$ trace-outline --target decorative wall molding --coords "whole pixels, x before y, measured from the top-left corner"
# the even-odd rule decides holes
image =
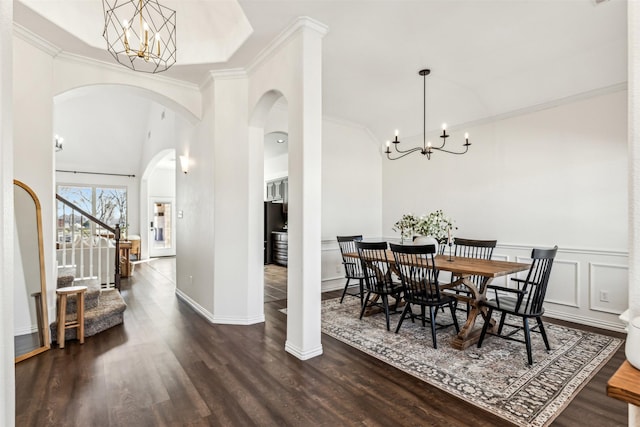
[[[566,313],[547,308],[545,310],[545,317],[562,320],[608,330],[618,332],[625,332],[625,327],[620,321],[610,321]]]
[[[626,271],[625,277],[626,275],[628,278],[628,266],[619,264],[604,263],[598,262],[589,262],[589,306],[590,310],[612,314],[619,315],[627,309],[628,304],[621,308],[611,307],[613,308],[599,306],[599,297],[595,294],[596,291],[604,289],[608,290],[612,289],[608,286],[599,286],[596,282],[596,269],[601,268],[624,270]]]
[[[130,69],[116,63],[108,62],[63,51],[61,51],[55,58],[69,62],[82,64],[95,67],[122,74],[129,78],[133,75],[138,78],[142,78],[177,87],[190,91],[196,91],[200,94],[200,89],[198,85],[193,83],[168,77],[158,74],[152,74],[144,73],[144,77],[140,75],[143,73],[136,73],[132,74]]]
[[[24,41],[39,49],[49,55],[55,57],[64,51],[59,47],[53,44],[47,40],[41,37],[30,30],[21,25],[14,22],[13,27],[13,32],[15,36]]]
[[[580,265],[581,265],[579,261],[558,259],[556,258],[554,261],[554,269],[557,264],[573,265],[573,301],[566,301],[554,300],[550,298],[546,298],[545,301],[554,304],[566,306],[571,307],[580,308]],[[549,288],[547,291],[547,296],[549,293]],[[552,270],[552,276],[555,271]]]
[[[215,80],[224,80],[241,79],[245,79],[249,76],[245,68],[234,68],[232,69],[214,70],[209,72],[204,80],[199,86],[200,90],[204,90],[210,86]]]
[[[602,249],[582,248],[560,247],[558,249],[558,253],[568,253],[590,255],[622,256],[627,257],[629,255],[628,251],[624,251],[613,249]],[[538,245],[507,243],[508,244],[499,244],[495,247],[499,248],[519,250],[526,250],[530,252],[534,247],[541,247]]]

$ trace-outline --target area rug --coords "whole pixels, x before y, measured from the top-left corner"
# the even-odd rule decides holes
[[[547,353],[541,335],[532,333],[534,365],[528,366],[525,344],[488,336],[479,350],[474,346],[462,351],[453,349],[450,343],[456,331],[452,327],[440,329],[437,334],[438,350],[432,347],[430,327],[423,328],[418,320],[414,325],[409,319],[405,320],[398,334],[393,333],[400,315],[392,316],[392,332],[386,330],[384,313],[359,319],[359,301],[352,298],[340,304],[338,298],[322,302],[322,332],[468,402],[521,426],[545,426],[551,423],[595,373],[611,358],[622,342],[620,339],[552,324],[545,323],[552,351]],[[450,315],[441,313],[442,321],[450,324]]]

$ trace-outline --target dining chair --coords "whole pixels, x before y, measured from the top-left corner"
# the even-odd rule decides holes
[[[345,256],[347,253],[358,253],[355,242],[362,241],[363,237],[362,235],[354,235],[352,236],[337,236],[337,240],[339,245],[342,257],[346,281],[340,301],[341,304],[346,294],[347,295],[356,296],[360,298],[362,305],[364,301],[364,287],[363,283],[364,279],[364,275],[362,271],[361,263],[355,258]],[[350,282],[352,279],[358,281],[359,290],[356,292],[348,292],[350,286]],[[354,287],[353,283],[350,287]]]
[[[373,305],[381,306],[384,310],[386,318],[386,324],[387,330],[390,330],[390,310],[388,297],[393,296],[396,302],[393,312],[398,314],[397,306],[401,299],[402,289],[402,284],[394,280],[390,263],[387,257],[387,242],[366,242],[356,241],[356,245],[365,279],[366,291],[366,295],[362,307],[360,315],[361,320],[373,293],[383,300],[381,304],[376,302]]]
[[[456,299],[441,292],[438,283],[438,272],[435,267],[434,257],[436,250],[434,245],[409,246],[390,244],[395,263],[395,269],[401,280],[405,305],[395,332],[398,333],[405,318],[408,314],[412,321],[417,318],[422,320],[422,326],[425,327],[426,317],[426,306],[429,310],[429,321],[431,325],[431,330],[433,347],[437,349],[436,329],[455,325],[456,333],[460,332],[455,312]],[[436,321],[437,308],[449,306],[453,323],[437,326]],[[420,315],[414,314],[411,308],[412,304],[420,307]]]
[[[460,238],[453,238],[454,250],[454,255],[460,257],[487,259],[491,259],[493,251],[497,244],[497,240],[483,240]],[[450,289],[455,292],[458,296],[462,295],[466,296],[466,304],[457,306],[459,309],[469,313],[469,302],[471,295],[468,288],[463,285]],[[478,275],[472,275],[467,277],[478,289],[483,285],[486,277]],[[452,274],[451,279],[452,282],[461,278],[460,275]]]
[[[544,312],[543,304],[553,263],[558,247],[550,249],[533,249],[531,254],[532,264],[525,279],[511,278],[516,284],[516,288],[489,285],[488,289],[494,291],[494,298],[482,302],[481,306],[486,306],[488,310],[477,346],[480,348],[488,331],[493,311],[502,312],[497,333],[493,335],[508,339],[525,343],[529,365],[533,364],[530,332],[538,328],[548,352],[551,350],[542,320],[542,316]],[[522,326],[505,322],[508,314],[522,319]],[[524,330],[524,341],[512,337],[520,330]],[[514,328],[511,332],[503,335],[503,329],[505,325]],[[530,327],[529,322],[530,318],[535,318],[537,325]]]

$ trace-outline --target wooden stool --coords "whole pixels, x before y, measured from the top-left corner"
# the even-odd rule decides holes
[[[81,345],[84,343],[84,296],[88,286],[71,286],[56,289],[57,299],[57,340],[60,348],[64,348],[65,340],[65,329],[78,328],[77,335]],[[76,320],[67,322],[66,317],[67,295],[76,294],[77,310]]]

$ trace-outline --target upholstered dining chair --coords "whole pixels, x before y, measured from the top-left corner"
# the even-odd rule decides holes
[[[426,320],[426,306],[429,310],[429,321],[431,325],[432,343],[434,348],[437,348],[436,329],[442,327],[454,325],[457,333],[459,332],[459,327],[455,313],[456,300],[452,297],[440,292],[440,288],[438,284],[438,272],[435,268],[434,257],[436,250],[434,245],[423,245],[409,246],[390,244],[395,263],[395,269],[402,282],[405,305],[395,332],[399,331],[404,319],[408,314],[413,322],[415,318],[421,319],[423,328]],[[448,305],[453,323],[436,326],[436,315],[438,307],[444,307]],[[420,315],[414,314],[411,308],[412,304],[420,307]]]
[[[366,290],[366,295],[362,307],[360,315],[360,319],[362,319],[372,294],[376,295],[383,300],[381,304],[376,302],[374,305],[382,306],[385,313],[387,330],[390,330],[390,309],[388,297],[393,296],[396,302],[393,312],[398,313],[396,309],[401,297],[402,291],[402,284],[394,280],[390,263],[390,261],[387,257],[387,242],[365,242],[357,241],[356,244],[365,280]]]
[[[363,237],[362,235],[354,235],[352,236],[337,236],[337,240],[339,245],[342,257],[346,281],[340,301],[342,303],[346,294],[347,295],[356,296],[360,298],[362,305],[364,302],[364,284],[363,286],[364,276],[360,262],[358,259],[350,257],[346,257],[345,254],[352,253],[357,253],[356,242],[358,241],[362,241]],[[350,280],[357,280],[358,290],[354,292],[350,287]],[[352,283],[351,288],[355,287]]]
[[[488,327],[491,322],[491,317],[494,311],[502,312],[496,336],[525,343],[529,365],[533,364],[530,332],[537,329],[542,336],[547,351],[551,350],[542,320],[544,312],[543,304],[553,263],[558,247],[550,249],[532,249],[532,264],[525,279],[513,278],[512,280],[517,284],[516,288],[505,287],[489,285],[489,290],[494,290],[494,297],[481,303],[487,307],[488,311],[479,341],[477,345],[480,348],[488,331]],[[522,318],[522,326],[506,323],[506,315]],[[524,341],[512,337],[521,329],[524,333]],[[503,335],[503,329],[505,325],[515,328],[508,333]],[[534,318],[538,324],[531,328],[528,321]]]
[[[492,258],[493,251],[497,244],[497,240],[483,240],[460,238],[453,238],[455,256],[471,258],[490,259]],[[467,278],[477,287],[480,288],[486,278],[478,275],[472,275]],[[463,294],[470,298],[471,295],[465,286],[461,285],[450,289],[459,295]],[[458,309],[469,312],[469,305],[468,301],[465,305],[459,304]],[[460,276],[452,274],[451,279],[452,282],[461,278]]]

